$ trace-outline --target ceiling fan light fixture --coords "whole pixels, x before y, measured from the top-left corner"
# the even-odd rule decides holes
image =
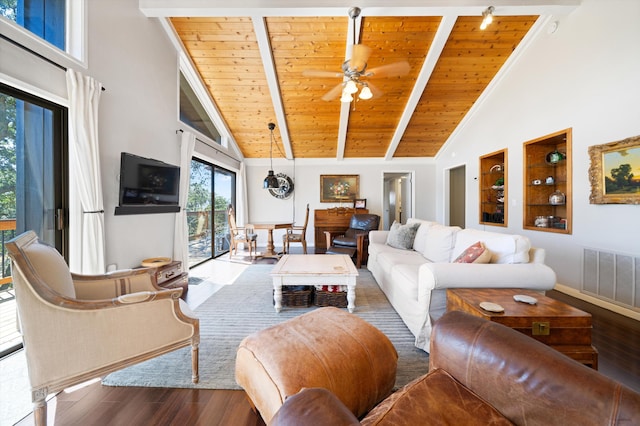
[[[370,99],[374,96],[373,95],[369,87],[365,85],[361,91],[359,95],[359,99],[366,100]]]
[[[344,90],[340,99],[341,102],[349,103],[353,101],[353,96],[349,93]]]
[[[489,24],[491,24],[493,20],[493,13],[495,10],[494,6],[490,6],[482,12],[483,19],[481,24],[480,27],[481,30],[485,30]]]
[[[351,94],[355,94],[358,90],[356,83],[353,80],[349,80],[345,85],[343,93]]]

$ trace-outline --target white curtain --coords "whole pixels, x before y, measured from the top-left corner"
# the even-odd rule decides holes
[[[181,141],[180,174],[179,202],[181,209],[175,216],[174,239],[173,260],[182,262],[182,267],[184,271],[188,270],[189,250],[188,245],[189,241],[189,237],[187,221],[187,202],[190,183],[190,167],[195,145],[195,135],[187,131],[183,131]]]
[[[246,177],[246,167],[244,162],[240,162],[239,184],[240,192],[236,194],[236,204],[235,208],[236,212],[236,221],[239,226],[245,226],[248,222],[247,184]]]
[[[100,97],[102,92],[102,85],[94,79],[68,68],[66,75],[69,104],[69,143],[70,165],[70,190],[75,192],[77,209],[70,209],[71,230],[72,235],[70,249],[70,270],[82,274],[100,274],[105,272],[104,210],[101,180],[99,143],[98,136],[98,113]]]

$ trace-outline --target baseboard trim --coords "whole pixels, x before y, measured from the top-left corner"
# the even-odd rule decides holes
[[[640,321],[640,313],[633,310],[615,304],[583,293],[576,289],[562,284],[557,284],[553,289],[568,295],[595,305],[622,315],[626,316],[635,320]]]

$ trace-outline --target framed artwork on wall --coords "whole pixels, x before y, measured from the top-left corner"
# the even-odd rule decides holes
[[[351,202],[358,197],[359,191],[359,175],[320,175],[320,202]]]
[[[590,162],[589,175],[591,185],[590,204],[640,204],[640,135],[619,141],[589,147]]]

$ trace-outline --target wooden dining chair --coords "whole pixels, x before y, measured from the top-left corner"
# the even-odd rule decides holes
[[[308,223],[309,217],[309,204],[307,204],[306,209],[306,214],[304,224],[303,226],[292,226],[288,228],[286,232],[283,236],[283,249],[286,255],[289,251],[289,247],[290,243],[301,243],[302,245],[304,254],[307,254],[306,231]]]
[[[228,207],[228,219],[230,230],[230,251],[232,255],[237,255],[237,248],[239,244],[244,244],[248,246],[251,259],[256,255],[257,247],[257,235],[253,227],[248,224],[243,227],[238,227],[236,223],[235,212],[232,205]]]

